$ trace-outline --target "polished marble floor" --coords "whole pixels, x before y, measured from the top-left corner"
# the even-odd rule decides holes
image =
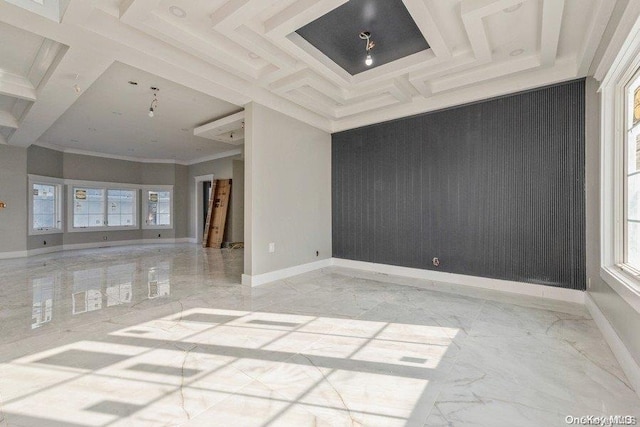
[[[582,306],[406,279],[335,268],[325,269],[253,289],[238,284],[242,268],[242,251],[204,249],[191,245],[164,245],[87,250],[0,261],[0,426],[9,426],[355,426],[563,426],[567,416],[640,415],[640,402],[588,314]]]

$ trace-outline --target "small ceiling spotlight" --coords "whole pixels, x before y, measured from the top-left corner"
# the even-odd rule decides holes
[[[153,118],[155,113],[155,109],[157,108],[158,104],[157,94],[160,88],[154,87],[153,86],[149,88],[153,91],[153,99],[150,105],[149,112],[148,114],[150,118]]]
[[[73,88],[76,94],[80,94],[82,90],[78,83],[79,74],[76,74],[75,79],[75,83],[73,86]]]
[[[370,32],[366,31],[364,31],[359,34],[360,38],[366,41],[365,50],[366,50],[365,65],[369,67],[373,64],[373,59],[370,51],[375,47],[375,43],[371,40],[371,36]]]

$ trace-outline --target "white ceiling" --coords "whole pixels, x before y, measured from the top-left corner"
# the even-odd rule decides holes
[[[0,0],[0,21],[69,47],[33,104],[9,138],[9,143],[23,146],[45,139],[52,143],[65,144],[64,139],[78,139],[84,148],[106,152],[121,143],[129,150],[133,137],[141,136],[135,147],[146,147],[154,129],[140,130],[122,141],[125,129],[110,127],[100,104],[109,99],[109,114],[118,108],[99,76],[111,74],[114,61],[141,70],[191,90],[241,107],[252,100],[332,132],[586,76],[617,1],[613,0],[402,0],[432,48],[356,75],[352,77],[293,32],[348,0],[71,0],[60,24]],[[73,127],[90,127],[71,119],[87,112],[95,112],[104,123],[103,137]],[[69,88],[76,73],[87,92],[78,98]],[[163,156],[179,155],[177,141],[174,150],[163,151]],[[92,96],[94,83],[100,95]],[[161,108],[166,104],[160,91]],[[204,120],[216,119],[216,112]],[[138,120],[126,126],[139,126]],[[0,69],[5,67],[0,56]]]
[[[193,129],[205,122],[223,117],[241,110],[238,106],[222,101],[210,96],[124,64],[116,62],[88,88],[79,96],[77,101],[40,137],[39,142],[58,146],[66,149],[87,150],[111,155],[136,157],[150,159],[172,159],[183,162],[189,162],[202,157],[235,149],[237,146],[193,136]],[[158,103],[154,117],[150,118],[148,114],[153,95],[150,86],[159,88]],[[138,82],[137,86],[129,85],[129,81]]]

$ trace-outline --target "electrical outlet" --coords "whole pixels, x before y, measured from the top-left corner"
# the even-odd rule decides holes
[[[275,243],[271,242],[273,243],[269,243],[268,248],[268,252],[271,253],[275,253]]]

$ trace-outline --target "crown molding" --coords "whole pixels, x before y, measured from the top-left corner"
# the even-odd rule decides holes
[[[183,161],[172,159],[157,159],[143,158],[128,156],[114,155],[87,150],[68,148],[44,142],[39,142],[31,145],[33,145],[61,152],[67,154],[75,154],[96,157],[118,160],[130,161],[140,163],[173,164],[188,166],[209,161],[239,155],[243,153],[241,148],[218,153],[200,158],[187,161]]]

